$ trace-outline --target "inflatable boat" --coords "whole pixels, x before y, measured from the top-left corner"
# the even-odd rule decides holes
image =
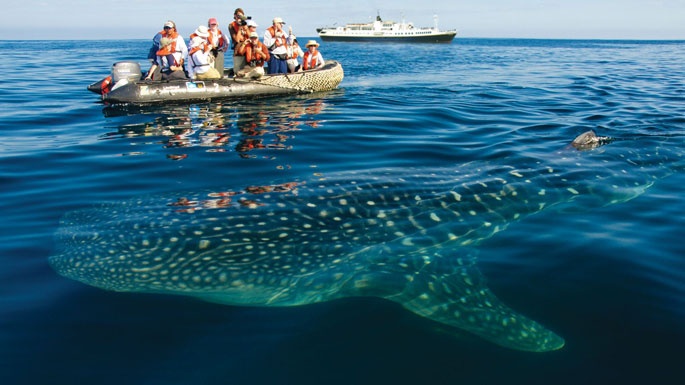
[[[118,62],[113,65],[111,75],[86,87],[91,91],[101,95],[102,101],[108,104],[152,104],[172,102],[201,102],[214,100],[243,99],[256,98],[292,94],[304,94],[335,89],[340,83],[344,76],[342,65],[336,61],[327,61],[324,66],[316,69],[288,74],[265,75],[255,80],[243,78],[226,77],[215,80],[178,80],[160,81],[142,80],[142,73],[138,62]]]

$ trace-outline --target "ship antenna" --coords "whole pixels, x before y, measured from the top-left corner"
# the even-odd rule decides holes
[[[437,32],[438,29],[438,15],[436,14],[434,14],[434,27]]]

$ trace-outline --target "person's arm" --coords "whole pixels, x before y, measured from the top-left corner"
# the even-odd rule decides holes
[[[181,67],[176,69],[172,68],[172,70],[182,69],[184,64],[188,59],[188,49],[184,39],[179,35],[177,39],[176,40],[177,48],[180,48],[181,56],[181,62],[178,67]]]
[[[264,45],[262,45],[262,52],[264,57],[263,60],[265,61],[269,61],[270,59],[270,54],[267,47]]]
[[[240,26],[238,29],[234,29],[233,24],[232,22],[228,27],[231,39],[235,47],[236,46],[243,41],[240,38],[241,30]]]
[[[223,52],[227,52],[227,51],[230,47],[230,42],[228,36],[228,35],[222,33],[222,38],[224,42],[223,48]]]
[[[254,48],[252,44],[246,44],[243,49],[244,55],[246,59],[246,63],[249,65],[250,64],[252,60],[256,60],[256,59],[253,54],[253,50]]]
[[[275,42],[275,38],[272,36],[269,29],[268,29],[264,32],[263,39],[263,43],[267,48],[267,49],[272,46]]]
[[[236,56],[246,56],[246,52],[248,44],[249,43],[245,41],[241,41],[243,42],[238,43],[235,48],[235,52],[234,52]]]

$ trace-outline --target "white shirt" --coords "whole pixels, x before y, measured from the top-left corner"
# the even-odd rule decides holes
[[[207,72],[211,68],[212,64],[210,61],[210,51],[204,52],[204,46],[209,43],[203,42],[198,45],[199,49],[189,56],[186,65],[186,69],[190,78],[194,78],[196,74],[201,74]],[[192,45],[191,50],[196,47]]]
[[[285,45],[277,47],[272,50],[270,48],[276,41],[276,37],[272,36],[270,30],[268,27],[264,34],[263,40],[263,44],[268,48],[272,54],[287,54],[287,49],[286,45],[291,44],[291,38],[286,31],[281,32],[286,41]]]
[[[222,32],[220,38],[218,35],[220,31],[217,27],[216,29],[209,29],[209,32],[212,36],[213,43],[212,41],[213,48],[218,48],[220,39],[221,40],[225,41],[224,42],[222,49],[223,53],[224,51],[225,53],[230,46],[230,43],[227,36]]]
[[[188,55],[188,50],[185,42],[181,35],[179,34],[175,40],[176,44],[175,49],[176,47],[176,50],[173,54],[175,59],[177,63],[181,63],[181,61],[186,59]]]

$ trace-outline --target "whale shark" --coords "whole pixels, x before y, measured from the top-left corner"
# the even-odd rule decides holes
[[[298,306],[349,297],[371,296],[387,299],[450,330],[463,330],[506,348],[537,352],[553,351],[564,347],[565,340],[550,329],[505,305],[488,287],[485,278],[476,265],[475,251],[479,245],[511,224],[555,206],[570,212],[579,212],[626,201],[641,195],[655,180],[683,166],[682,146],[635,146],[604,151],[612,141],[589,132],[577,138],[579,152],[567,149],[541,157],[533,151],[512,160],[474,161],[444,168],[404,167],[316,174],[299,180],[264,185],[206,191],[176,192],[103,204],[66,213],[55,235],[56,251],[48,260],[59,274],[105,290],[186,295],[217,303],[241,306]]]

